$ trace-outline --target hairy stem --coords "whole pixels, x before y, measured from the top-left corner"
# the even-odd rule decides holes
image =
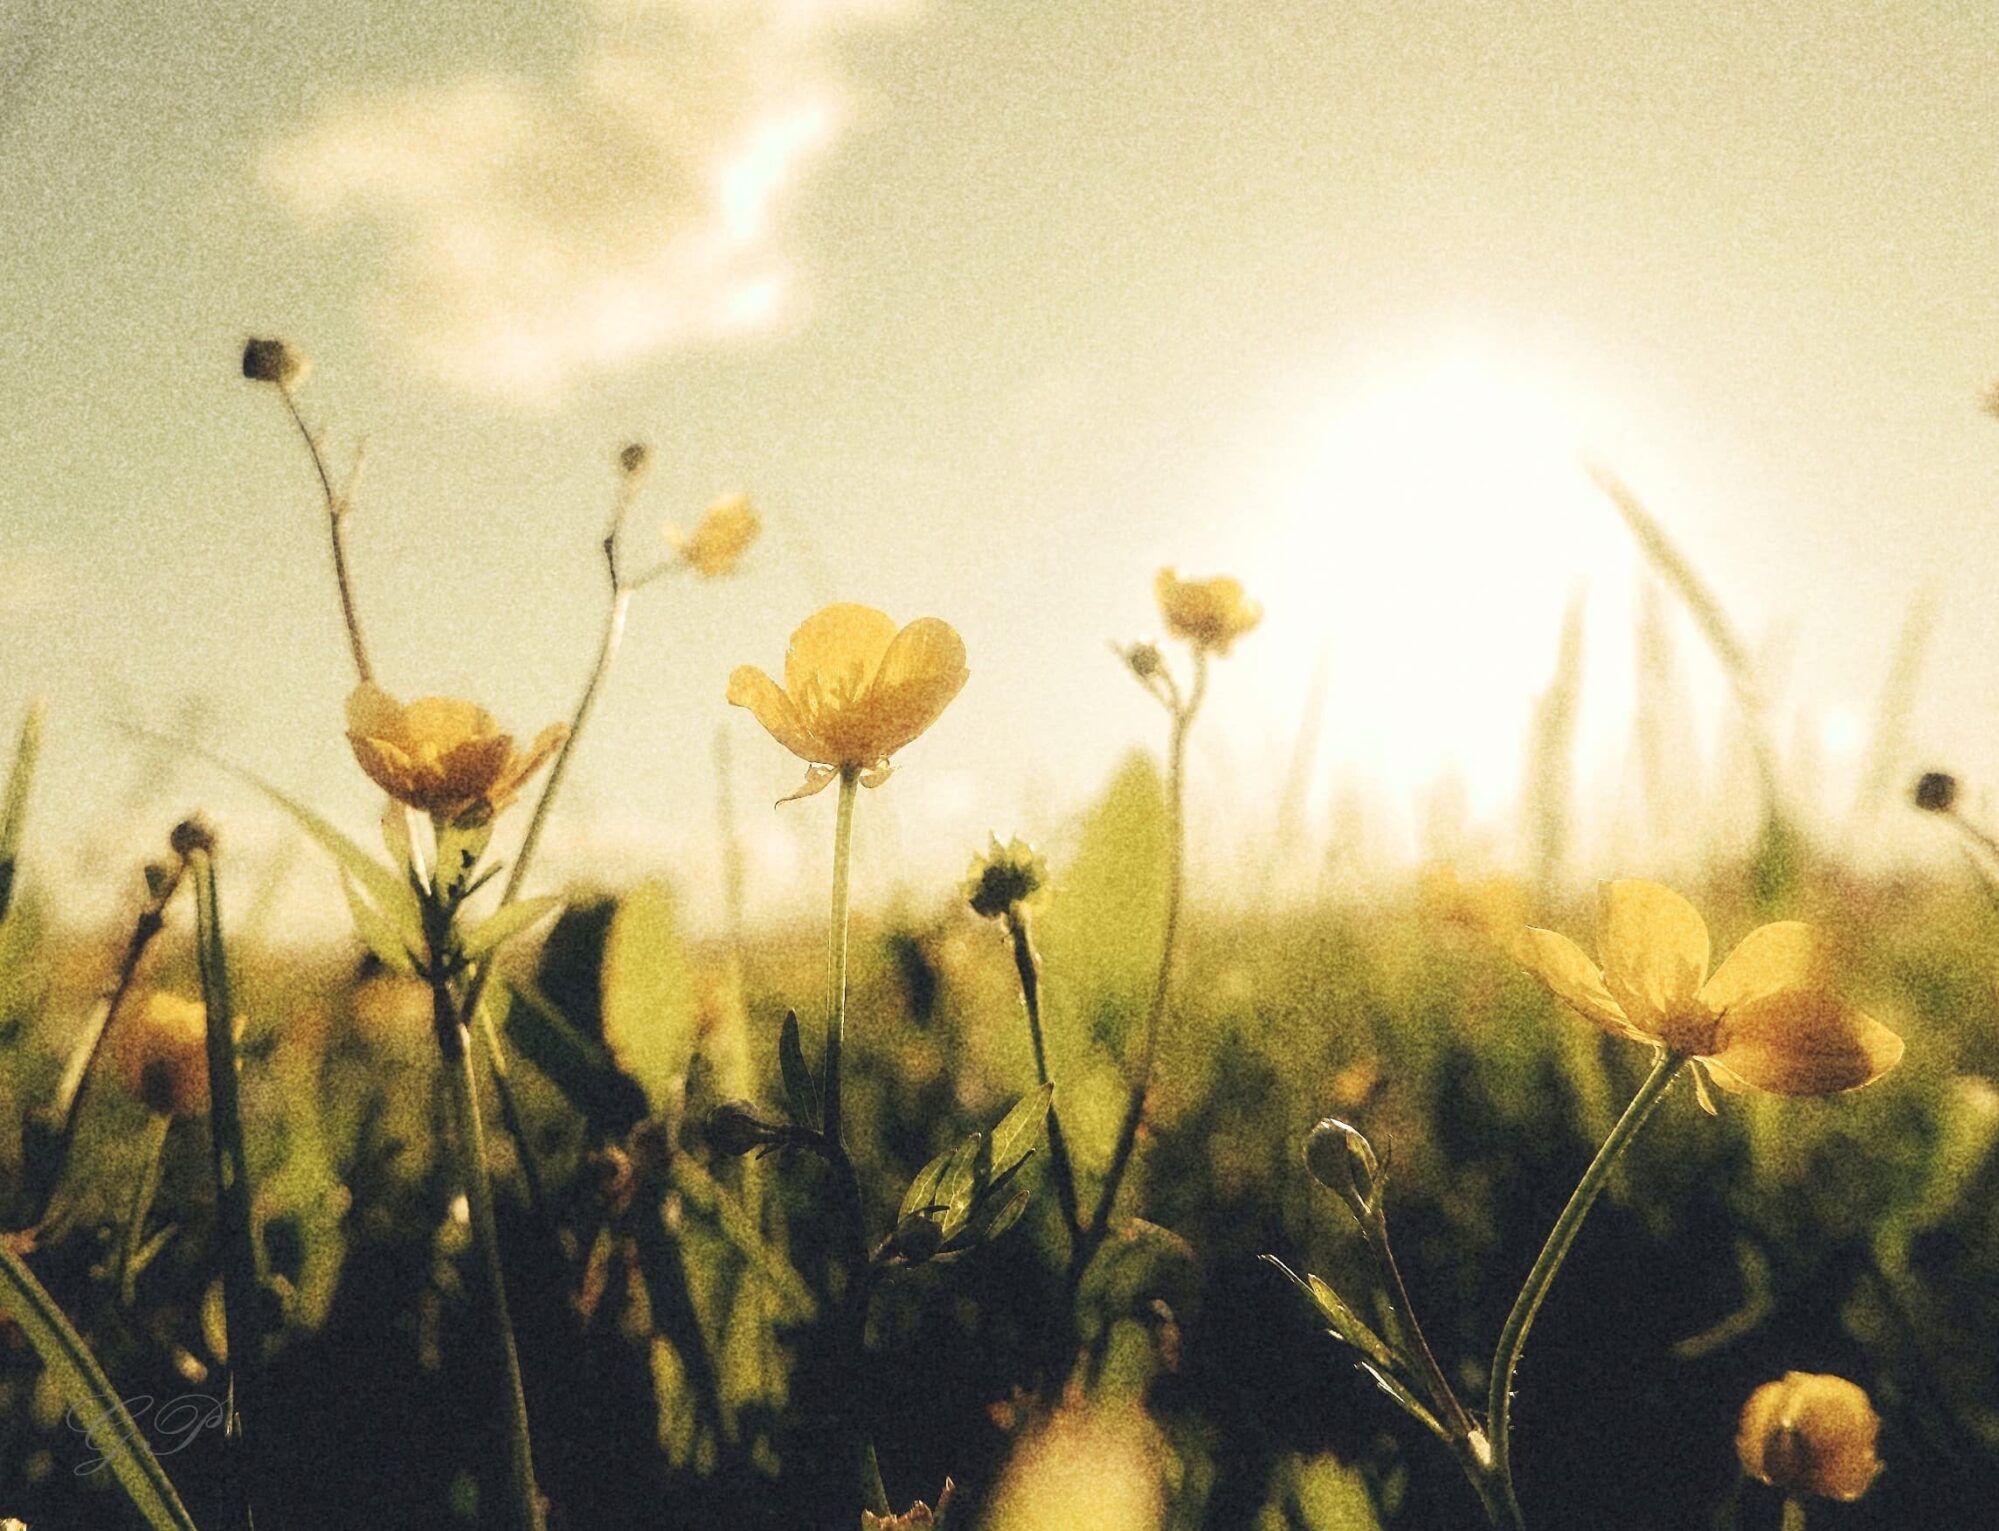
[[[280,386],[279,393],[309,453],[321,486],[328,516],[330,542],[335,575],[352,656],[359,681],[364,684],[373,683],[373,673],[362,635],[345,548],[343,523],[348,507],[346,497],[335,490],[317,437],[304,421],[290,387]]]
[[[1664,1051],[1598,1151],[1552,1229],[1519,1294],[1503,1327],[1491,1372],[1488,1400],[1488,1413],[1494,1471],[1514,1526],[1525,1526],[1512,1481],[1510,1431],[1514,1376],[1531,1326],[1588,1213],[1627,1147],[1663,1098],[1668,1087],[1688,1061],[1684,1055]]]

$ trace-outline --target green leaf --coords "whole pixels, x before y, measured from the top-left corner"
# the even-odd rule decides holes
[[[990,1157],[993,1177],[1003,1176],[1043,1145],[1046,1136],[1048,1112],[1054,1090],[1053,1084],[1048,1082],[1018,1101],[993,1131],[990,1138]]]
[[[796,1011],[787,1011],[779,1042],[780,1068],[794,1124],[812,1131],[820,1130],[821,1104],[814,1076],[803,1054]]]
[[[939,1181],[933,1200],[944,1207],[942,1221],[947,1234],[961,1226],[970,1209],[974,1197],[981,1184],[979,1168],[985,1141],[980,1134],[973,1133],[957,1147]]]
[[[666,1112],[675,1102],[697,1042],[697,1011],[692,980],[679,934],[672,894],[663,882],[647,880],[619,899],[605,943],[601,977],[604,1039],[622,1068],[640,1083],[656,1112]]]
[[[646,1116],[649,1105],[639,1084],[620,1071],[609,1051],[574,1026],[537,991],[509,981],[501,1026],[509,1042],[559,1089],[575,1108],[600,1129],[621,1134]]]
[[[1134,753],[1121,765],[1101,798],[1084,819],[1077,852],[1056,874],[1053,897],[1035,924],[1045,968],[1045,1024],[1058,1078],[1066,1076],[1091,1045],[1102,1045],[1121,1055],[1126,1033],[1144,1009],[1156,976],[1164,928],[1170,831],[1164,785],[1150,757]]]
[[[507,941],[524,932],[562,907],[563,900],[555,895],[519,900],[501,907],[462,938],[461,949],[463,957],[471,961],[480,961]]]
[[[475,825],[449,825],[437,831],[432,881],[439,895],[447,899],[465,889],[471,882],[479,862],[491,840],[494,820],[489,817]]]
[[[92,1424],[88,1436],[133,1504],[155,1531],[195,1531],[194,1524],[144,1437],[90,1351],[53,1300],[4,1238],[0,1238],[0,1304],[26,1335],[67,1407]]]
[[[30,704],[22,724],[7,787],[4,814],[0,819],[0,920],[4,920],[11,905],[30,791],[41,743],[44,708],[40,701]]]
[[[980,1244],[989,1244],[1006,1232],[1023,1214],[1032,1197],[1032,1188],[1024,1186],[1016,1188],[1009,1197],[993,1196],[985,1201],[969,1225],[972,1231],[973,1241]],[[991,1212],[985,1211],[986,1206],[993,1208]]]
[[[956,1145],[935,1156],[920,1170],[907,1189],[896,1219],[898,1224],[919,1211],[937,1204],[937,1192],[943,1176],[952,1163],[957,1151]]]
[[[413,957],[394,921],[369,902],[344,867],[337,870],[341,887],[357,932],[366,946],[389,970],[405,976],[413,975],[415,968]]]

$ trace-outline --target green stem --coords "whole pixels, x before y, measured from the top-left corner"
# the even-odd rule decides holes
[[[1127,1105],[1109,1167],[1082,1245],[1078,1245],[1072,1258],[1071,1281],[1073,1286],[1107,1234],[1109,1220],[1142,1121],[1161,1025],[1168,1002],[1184,886],[1184,786],[1186,737],[1203,699],[1207,682],[1207,652],[1195,649],[1193,686],[1184,703],[1174,706],[1168,756],[1167,806],[1168,820],[1168,878],[1166,911],[1159,967],[1143,1027],[1138,1068],[1130,1084]]]
[[[347,507],[345,498],[335,490],[317,438],[304,421],[290,387],[280,387],[279,392],[308,451],[320,482],[327,510],[334,571],[352,655],[358,677],[362,684],[372,683],[373,675],[361,631],[344,544],[343,523]]]
[[[829,939],[829,983],[823,1083],[823,1133],[835,1148],[842,1145],[842,1056],[848,985],[849,945],[849,894],[852,826],[859,771],[851,767],[841,768],[834,848]]]
[[[473,1236],[483,1265],[507,1393],[511,1481],[514,1503],[514,1524],[522,1531],[543,1531],[544,1523],[535,1477],[525,1398],[500,1257],[494,1203],[485,1165],[485,1143],[468,1037],[433,941],[431,968],[434,1023],[453,1100],[455,1128],[452,1136],[471,1216]]]
[[[1502,1330],[1491,1373],[1488,1404],[1493,1474],[1500,1486],[1514,1527],[1525,1526],[1513,1485],[1510,1452],[1510,1427],[1514,1376],[1531,1326],[1586,1216],[1623,1153],[1688,1061],[1684,1055],[1663,1052],[1600,1148],[1551,1231],[1514,1304]]]
[[[1029,1026],[1039,1085],[1050,1085],[1040,1006],[1038,957],[1032,945],[1028,912],[1016,904],[1007,912],[1006,919]],[[1084,1242],[1073,1166],[1052,1095],[1047,1112],[1049,1147],[1057,1197],[1068,1234],[1072,1255]]]
[[[148,1123],[143,1150],[144,1156],[140,1177],[136,1183],[121,1241],[117,1267],[117,1282],[121,1304],[129,1310],[136,1304],[136,1275],[135,1264],[143,1239],[144,1226],[157,1193],[162,1173],[164,1144],[173,1117],[167,1112],[152,1112]]]
[[[251,1526],[254,1476],[245,1444],[244,1399],[255,1401],[261,1371],[263,1274],[252,1218],[252,1198],[242,1113],[234,1023],[235,1015],[219,913],[218,887],[212,850],[196,844],[185,857],[195,899],[198,964],[205,1007],[212,1168],[215,1177],[229,1368],[229,1400],[225,1435],[239,1450],[238,1472],[242,1482],[242,1521]]]

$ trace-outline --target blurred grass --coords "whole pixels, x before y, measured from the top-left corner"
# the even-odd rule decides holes
[[[1538,1244],[1647,1059],[1558,1010],[1479,926],[1385,873],[1356,893],[1238,912],[1196,897],[1129,1202],[1147,1222],[1111,1248],[1084,1292],[1086,1321],[1107,1327],[1098,1400],[1141,1408],[1171,1527],[1452,1526],[1477,1514],[1450,1461],[1382,1400],[1262,1253],[1323,1275],[1369,1313],[1367,1268],[1340,1207],[1303,1173],[1298,1144],[1319,1115],[1349,1115],[1389,1154],[1391,1226],[1432,1343],[1471,1386]],[[1521,1495],[1538,1526],[1670,1527],[1775,1523],[1767,1491],[1737,1484],[1735,1414],[1752,1387],[1788,1369],[1836,1371],[1866,1385],[1884,1414],[1885,1477],[1829,1526],[1976,1525],[1999,1488],[1999,914],[1969,882],[1857,871],[1797,843],[1774,911],[1755,855],[1715,864],[1689,893],[1724,950],[1765,917],[1807,918],[1825,931],[1842,989],[1909,1040],[1904,1065],[1865,1093],[1824,1101],[1726,1096],[1713,1120],[1677,1091],[1641,1140],[1552,1294],[1523,1373],[1516,1451]],[[553,1230],[529,1216],[509,1144],[492,1149],[544,1484],[571,1526],[809,1526],[800,1486],[812,1423],[791,1407],[829,1364],[807,1320],[822,1259],[816,1163],[712,1160],[691,1125],[704,1103],[740,1093],[779,1102],[775,1039],[788,1006],[817,1028],[823,931],[750,932],[742,946],[686,941],[663,882],[576,898],[536,952],[515,954],[509,1038],[543,1005],[568,1029],[555,1078],[515,1056],[520,1103],[552,1197]],[[498,1491],[496,1423],[472,1411],[482,1353],[439,1136],[442,1100],[423,996],[346,940],[313,950],[233,950],[254,1210],[284,1309],[263,1382],[273,1524],[445,1527]],[[1016,1439],[1033,1439],[1073,1360],[1054,1198],[1043,1187],[1023,1224],[989,1251],[891,1280],[875,1303],[867,1390],[891,1497],[904,1504],[958,1481],[957,1525],[983,1524]],[[849,1136],[878,1237],[919,1167],[1027,1093],[1034,1069],[1005,938],[952,903],[858,924],[850,1031]],[[1087,1201],[1115,1135],[1125,1054],[1155,952],[1163,809],[1154,768],[1134,758],[1111,781],[1041,915],[1052,1069]],[[73,1217],[31,1259],[127,1397],[214,1389],[218,1371],[200,1316],[218,1252],[203,1122],[173,1125],[154,1220],[175,1230],[124,1309],[108,1272],[144,1112],[115,1088],[99,1091],[80,1131]],[[0,939],[0,1204],[20,1178],[23,1118],[52,1091],[120,941],[53,934],[52,891],[27,880]],[[12,1327],[0,1322],[0,1509],[35,1524],[120,1524],[105,1482],[75,1475],[80,1445]],[[164,1462],[200,1522],[228,1500],[219,1440],[194,1439]],[[1587,896],[1540,896],[1531,918],[1590,941],[1596,918]],[[169,932],[149,979],[193,987],[194,953]]]

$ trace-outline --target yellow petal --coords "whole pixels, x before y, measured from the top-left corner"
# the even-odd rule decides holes
[[[1784,1095],[1824,1095],[1857,1088],[1873,1081],[1895,1066],[1904,1051],[1901,1038],[1827,990],[1791,989],[1748,1002],[1728,1012],[1720,1022],[1710,1063],[1731,1073],[1753,1088]]]
[[[350,745],[365,774],[389,796],[400,802],[411,803],[413,794],[419,790],[415,766],[406,753],[388,740],[350,732]]]
[[[425,697],[413,702],[403,709],[400,722],[402,736],[415,755],[430,750],[441,756],[469,741],[496,734],[499,728],[491,715],[472,702],[446,697]]]
[[[401,706],[388,692],[370,682],[363,682],[350,692],[345,705],[347,731],[352,734],[374,737],[385,737],[400,732]]]
[[[1765,925],[1752,932],[1737,946],[1700,991],[1701,1003],[1716,1016],[1785,989],[1817,987],[1824,965],[1814,929],[1799,921],[1786,921]]]
[[[726,698],[730,704],[747,708],[778,742],[795,755],[809,763],[822,761],[825,752],[803,723],[790,697],[759,667],[743,665],[735,668],[729,679]]]
[[[893,620],[880,610],[857,604],[836,602],[809,616],[791,636],[785,663],[785,688],[806,727],[815,731],[822,716],[835,714],[864,695],[897,632]]]
[[[1707,971],[1711,948],[1704,920],[1683,897],[1657,883],[1624,879],[1607,885],[1600,945],[1605,985],[1633,1024],[1657,1035],[1669,1019],[1693,1010]]]
[[[452,746],[437,759],[431,789],[436,802],[421,804],[434,812],[462,806],[485,796],[503,776],[513,755],[513,741],[509,735],[495,733],[466,739]]]
[[[874,758],[886,758],[927,730],[968,680],[965,650],[959,634],[948,624],[936,618],[923,618],[909,624],[891,641],[865,699],[864,711],[870,724]]]
[[[1517,931],[1509,946],[1513,956],[1565,1003],[1602,1028],[1614,1034],[1638,1040],[1651,1040],[1631,1024],[1608,991],[1596,966],[1573,941],[1553,931],[1530,927]]]

